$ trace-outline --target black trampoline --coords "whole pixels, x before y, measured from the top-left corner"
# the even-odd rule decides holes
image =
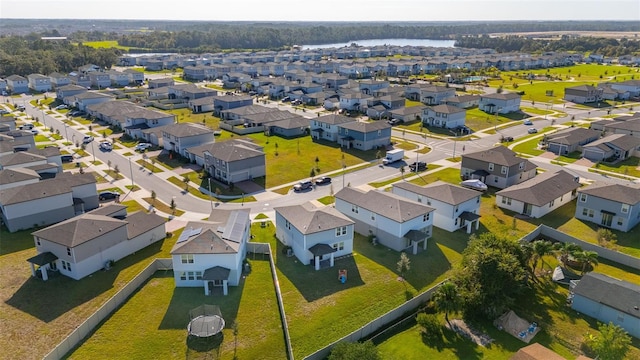
[[[205,338],[214,336],[221,332],[225,325],[225,321],[222,317],[219,307],[215,305],[208,305],[204,304],[190,311],[190,321],[187,328],[189,335],[201,338]]]

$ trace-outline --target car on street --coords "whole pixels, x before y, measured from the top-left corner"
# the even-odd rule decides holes
[[[525,120],[523,123],[523,124],[528,126],[533,125],[533,122],[530,120]]]
[[[331,182],[331,178],[326,176],[323,176],[316,179],[315,180],[316,185],[321,185],[330,184]]]
[[[151,143],[139,143],[135,146],[135,150],[140,152],[144,152],[147,149],[153,146]]]
[[[283,97],[281,101],[283,102],[287,102],[291,101],[290,97],[288,96],[284,97]]]
[[[19,127],[19,130],[32,130],[34,127],[35,126],[31,123],[26,123]]]
[[[93,136],[84,136],[83,140],[83,144],[87,144],[92,142],[94,140]]]
[[[61,161],[64,162],[73,162],[73,156],[71,155],[61,155]]]
[[[510,142],[514,141],[514,138],[511,136],[502,136],[500,139],[501,142]]]
[[[23,105],[18,105],[16,108],[16,110],[21,111],[25,111],[25,106]]]
[[[302,181],[295,185],[294,186],[293,188],[295,192],[298,192],[309,189],[312,187],[312,182],[310,181]]]
[[[291,105],[301,105],[302,103],[302,101],[298,99],[295,99],[291,101]]]
[[[538,132],[536,128],[529,128],[528,131],[529,134],[534,134]]]
[[[420,171],[423,171],[427,169],[427,164],[424,162],[420,161],[418,162],[414,162],[408,166],[412,172]]]
[[[469,179],[471,180],[466,180],[461,182],[460,185],[464,187],[480,191],[487,191],[489,187],[480,180],[476,179]]]
[[[11,112],[5,109],[0,109],[0,115],[8,114]]]
[[[100,148],[101,149],[105,151],[109,151],[113,150],[113,146],[111,142],[107,141],[102,141],[99,146]]]
[[[103,191],[98,194],[98,196],[100,201],[111,200],[119,198],[120,195],[121,194],[115,191]]]
[[[36,129],[31,129],[30,132],[34,135],[38,135],[39,131]]]

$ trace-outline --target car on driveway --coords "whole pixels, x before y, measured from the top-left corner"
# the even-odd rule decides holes
[[[119,192],[113,191],[103,191],[98,194],[98,196],[100,201],[111,200],[119,198],[120,194]]]
[[[295,185],[294,186],[293,188],[295,192],[298,192],[309,189],[312,187],[312,182],[310,181],[303,181]]]
[[[525,125],[529,126],[533,125],[533,122],[530,120],[526,120],[522,123]]]
[[[488,190],[488,186],[480,180],[476,179],[470,179],[461,182],[460,185],[464,187],[480,191],[486,191]]]
[[[529,134],[534,134],[538,132],[536,128],[529,128],[528,131]]]
[[[404,122],[400,119],[394,119],[396,118],[388,120],[387,119],[387,123],[393,126],[396,125],[403,123]]]
[[[101,149],[105,151],[109,151],[113,150],[113,147],[111,142],[107,141],[102,141],[99,146],[100,148]]]
[[[326,176],[323,176],[316,179],[315,180],[316,185],[321,185],[330,184],[331,182],[331,178]]]
[[[11,112],[7,110],[2,108],[1,110],[0,108],[0,115],[8,114]]]
[[[139,143],[135,146],[135,150],[138,151],[143,152],[147,149],[153,146],[151,143]]]
[[[94,140],[93,136],[84,136],[83,140],[83,144],[87,144],[92,142]]]
[[[64,162],[73,162],[73,156],[71,155],[61,155],[61,161]]]
[[[68,106],[64,104],[62,104],[57,106],[56,105],[55,110],[60,110],[69,108],[68,107]]]
[[[412,172],[420,171],[423,171],[427,169],[427,164],[424,162],[420,161],[418,162],[414,162],[408,166]]]

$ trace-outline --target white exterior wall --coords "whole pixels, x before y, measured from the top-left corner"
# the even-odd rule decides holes
[[[194,272],[199,271],[204,274],[205,270],[216,266],[220,266],[231,270],[229,275],[228,284],[231,286],[238,286],[242,271],[242,262],[244,258],[245,250],[245,246],[242,246],[242,251],[232,254],[193,254],[194,262],[191,264],[183,264],[181,261],[181,255],[172,255],[172,259],[174,271],[174,278],[176,287],[204,287],[204,280],[180,280],[181,273],[190,271]]]
[[[531,213],[529,216],[533,218],[539,218],[572,201],[576,197],[572,197],[571,192],[568,192],[562,196],[557,198],[553,200],[553,205],[549,206],[551,202],[543,205],[544,206],[538,206],[532,205]],[[513,199],[511,199],[511,205],[501,203],[506,196],[496,195],[496,205],[502,208],[510,210],[520,214],[524,214],[524,202]]]

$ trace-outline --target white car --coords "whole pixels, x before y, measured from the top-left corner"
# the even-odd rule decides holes
[[[84,144],[88,144],[92,142],[94,140],[93,136],[84,136],[83,141]]]
[[[57,110],[67,109],[69,107],[66,105],[62,104],[57,106],[56,105],[55,110]]]
[[[529,134],[534,134],[538,132],[539,131],[535,128],[529,128],[528,131]]]
[[[460,184],[461,186],[480,191],[486,191],[488,190],[488,186],[484,183],[481,181],[477,179],[469,179],[471,180],[466,180],[461,182]]]
[[[139,143],[135,146],[135,150],[137,151],[141,151],[142,152],[149,148],[153,146],[151,143]]]
[[[103,150],[107,151],[111,151],[113,148],[112,143],[107,141],[104,141],[100,143],[99,147]]]
[[[533,122],[530,120],[526,120],[522,123],[525,125],[529,125],[527,126],[533,125]]]

